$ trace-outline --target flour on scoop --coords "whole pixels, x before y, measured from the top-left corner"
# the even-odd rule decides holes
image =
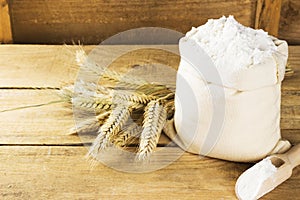
[[[238,179],[236,188],[240,199],[245,200],[254,200],[258,193],[263,183],[263,182],[276,173],[277,169],[272,163],[270,159],[266,158],[255,165],[243,173],[239,179]]]

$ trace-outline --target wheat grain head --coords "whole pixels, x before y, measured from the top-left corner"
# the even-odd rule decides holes
[[[153,101],[152,101],[146,106],[144,115],[143,128],[140,139],[140,144],[139,149],[137,155],[137,160],[145,160],[149,158],[149,157],[156,147],[162,130],[166,120],[167,114],[167,113],[164,107],[159,100],[155,100]]]
[[[105,149],[112,143],[113,139],[115,136],[121,129],[130,116],[132,110],[133,109],[129,106],[120,105],[114,109],[110,115],[107,120],[100,128],[98,132],[98,135],[92,145],[88,154],[96,159],[99,154],[101,150]]]
[[[125,147],[125,146],[130,144],[136,139],[138,139],[142,131],[142,127],[139,125],[135,123],[130,123],[130,124],[122,129],[116,136],[113,140],[113,144],[118,147]]]

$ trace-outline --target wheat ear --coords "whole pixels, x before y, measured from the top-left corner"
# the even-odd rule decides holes
[[[89,155],[95,158],[96,158],[100,151],[106,148],[112,143],[113,139],[115,136],[117,134],[128,119],[129,118],[132,111],[131,106],[126,106],[120,105],[114,109],[107,120],[100,128],[98,131],[98,135],[92,145],[89,152]]]
[[[138,138],[142,131],[142,127],[135,123],[131,123],[131,124],[122,129],[116,136],[113,141],[113,144],[118,147],[124,147],[124,146],[129,144],[133,141]]]
[[[118,91],[114,92],[113,96],[124,101],[137,103],[140,104],[146,104],[151,101],[157,99],[157,97],[150,95],[145,95],[145,94],[134,91]]]
[[[73,106],[84,110],[95,110],[96,112],[100,112],[103,110],[108,110],[112,109],[113,103],[110,98],[97,98],[89,97],[79,96],[72,99]]]
[[[154,100],[156,101],[152,101],[146,106],[144,116],[143,126],[143,130],[141,134],[140,143],[139,149],[137,155],[137,160],[145,160],[149,158],[149,157],[156,147],[162,130],[166,120],[167,114],[167,113],[164,107],[161,103],[160,101]]]

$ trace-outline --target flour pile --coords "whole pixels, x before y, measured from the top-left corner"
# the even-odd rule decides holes
[[[267,33],[262,30],[256,30],[242,25],[235,20],[232,15],[227,18],[223,16],[223,17],[217,20],[210,19],[206,24],[197,28],[192,28],[192,30],[186,34],[186,36],[197,41],[197,42],[206,52],[210,56],[217,68],[225,68],[229,70],[248,67],[264,62],[264,57],[270,57],[278,49]]]
[[[222,18],[215,20],[210,19],[205,25],[194,28],[186,34],[186,38],[193,41],[208,54],[221,76],[223,85],[241,90],[246,89],[255,89],[261,86],[250,82],[254,75],[259,82],[266,78],[265,84],[275,83],[278,81],[276,76],[265,76],[265,72],[269,74],[275,72],[278,60],[273,58],[279,53],[278,48],[274,42],[273,38],[268,35],[268,33],[261,30],[257,30],[244,26],[236,21],[232,15],[227,18],[223,16]],[[283,69],[279,69],[279,79],[283,80],[284,73]]]

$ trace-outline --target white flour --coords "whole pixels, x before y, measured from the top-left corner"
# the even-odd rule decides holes
[[[224,68],[228,71],[242,68],[246,68],[263,62],[266,57],[270,57],[277,49],[274,43],[268,33],[261,30],[256,30],[242,25],[235,20],[233,16],[223,17],[219,19],[211,19],[205,24],[196,28],[193,27],[191,31],[186,34],[186,37],[196,40],[198,44],[202,47],[211,58],[217,68]]]
[[[237,185],[237,192],[241,200],[254,200],[258,193],[260,188],[265,180],[272,176],[277,170],[278,169],[274,166],[269,158],[267,158],[256,164],[251,168],[244,172],[238,180]]]

